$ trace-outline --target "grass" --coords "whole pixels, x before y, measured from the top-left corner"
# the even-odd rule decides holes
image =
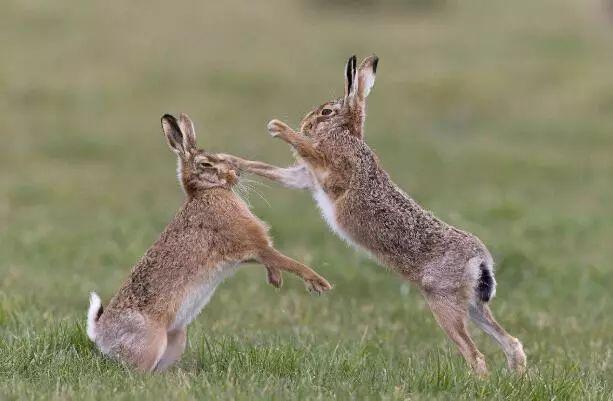
[[[331,7],[321,1],[221,2],[76,3],[8,0],[0,17],[2,56],[0,67],[0,113],[3,117],[0,152],[0,400],[174,399],[179,400],[329,399],[348,400],[612,400],[613,386],[613,269],[613,208],[613,99],[611,25],[598,1],[435,2],[343,2]],[[491,307],[505,327],[524,342],[530,367],[526,377],[508,375],[502,353],[489,338],[473,330],[493,374],[486,381],[474,378],[437,326],[416,290],[349,248],[327,230],[308,194],[268,185],[259,188],[271,206],[255,195],[250,198],[255,212],[270,224],[278,249],[313,266],[336,285],[332,293],[320,298],[309,296],[298,280],[288,276],[281,291],[266,285],[263,268],[247,267],[221,286],[200,317],[190,326],[188,348],[178,367],[162,375],[140,375],[101,357],[88,341],[83,330],[88,291],[95,289],[107,301],[179,206],[183,198],[174,177],[175,162],[162,137],[158,118],[165,112],[187,111],[194,120],[202,147],[282,164],[292,160],[286,146],[265,134],[265,123],[274,116],[295,124],[309,108],[342,92],[342,66],[350,54],[367,55],[375,50],[381,59],[377,83],[370,97],[367,139],[397,183],[439,216],[480,236],[496,257],[499,291]]]

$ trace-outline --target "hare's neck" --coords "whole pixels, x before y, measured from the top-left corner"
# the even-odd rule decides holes
[[[231,190],[226,188],[218,187],[208,189],[199,191],[194,193],[187,198],[187,203],[195,203],[206,204],[218,202],[228,199],[230,199],[235,196]]]
[[[234,202],[232,199],[233,195],[230,190],[214,188],[194,194],[186,199],[178,215],[182,218],[193,220],[195,216],[202,216],[215,215]]]

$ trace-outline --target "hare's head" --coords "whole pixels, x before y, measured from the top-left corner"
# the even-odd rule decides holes
[[[181,113],[178,120],[172,115],[166,114],[161,118],[162,127],[170,149],[178,155],[178,178],[185,192],[190,195],[200,191],[212,188],[231,188],[238,180],[238,172],[222,159],[197,147],[194,126],[190,118],[186,114]]]
[[[363,60],[359,67],[356,67],[357,63],[356,56],[350,57],[345,67],[345,86],[344,97],[324,103],[306,115],[301,122],[301,132],[316,139],[324,137],[331,131],[342,131],[359,138],[363,138],[363,128],[366,106],[366,98],[374,84],[378,61],[378,57],[373,55]]]

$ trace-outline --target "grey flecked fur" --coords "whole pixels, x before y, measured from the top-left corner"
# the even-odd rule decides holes
[[[471,340],[466,327],[466,321],[469,316],[501,345],[507,357],[509,367],[516,372],[524,372],[526,360],[521,343],[509,334],[496,322],[486,302],[494,295],[495,287],[492,258],[488,250],[477,237],[447,224],[422,207],[399,188],[380,165],[376,156],[364,140],[364,125],[367,97],[374,83],[378,60],[376,56],[367,57],[357,69],[355,55],[347,63],[345,73],[345,96],[325,103],[305,115],[298,133],[279,120],[270,121],[268,132],[293,146],[298,164],[285,169],[228,155],[220,155],[226,160],[245,170],[276,181],[287,187],[311,189],[328,223],[335,232],[350,243],[367,251],[382,264],[414,283],[420,288],[440,325],[478,375],[485,375],[487,370],[484,358]],[[480,281],[483,273],[488,285]]]

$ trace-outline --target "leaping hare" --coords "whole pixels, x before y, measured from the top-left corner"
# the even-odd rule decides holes
[[[495,292],[493,260],[487,249],[476,236],[457,229],[436,218],[402,191],[379,164],[377,157],[364,140],[363,130],[367,97],[374,83],[378,60],[376,56],[367,57],[357,69],[355,55],[348,60],[345,70],[345,92],[342,98],[327,102],[308,113],[301,122],[300,133],[278,120],[271,121],[268,126],[270,134],[290,144],[297,155],[298,163],[286,169],[229,155],[221,155],[240,169],[263,176],[291,188],[306,188],[312,192],[324,218],[335,233],[355,247],[364,249],[376,259],[419,287],[440,325],[478,375],[488,374],[483,356],[470,338],[466,325],[468,315],[482,329],[496,340],[505,352],[510,369],[521,373],[525,370],[526,360],[521,342],[507,333],[495,320],[488,305]]]
[[[179,179],[187,196],[187,200],[156,241],[135,266],[127,280],[103,311],[100,299],[95,293],[91,294],[87,325],[87,334],[103,353],[132,365],[143,371],[163,370],[179,359],[185,348],[187,326],[208,302],[218,284],[235,271],[242,262],[256,261],[267,267],[269,283],[277,287],[282,285],[281,270],[292,272],[302,278],[310,290],[319,293],[329,290],[331,286],[326,280],[308,267],[284,255],[274,248],[264,223],[252,214],[245,203],[231,189],[238,180],[235,170],[215,155],[197,148],[193,124],[187,115],[181,113],[179,121],[169,114],[162,117],[162,127],[171,150],[177,154]]]

